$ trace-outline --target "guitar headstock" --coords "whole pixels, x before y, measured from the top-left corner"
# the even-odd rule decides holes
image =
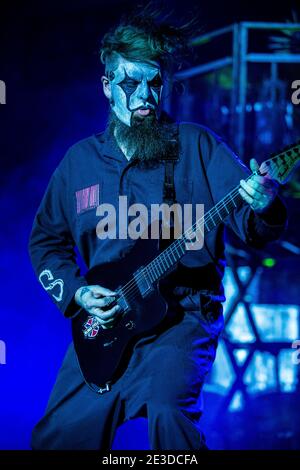
[[[260,164],[259,173],[272,179],[276,180],[278,183],[283,184],[288,180],[291,175],[293,171],[300,162],[300,140],[297,143],[287,147],[277,154],[273,156]]]

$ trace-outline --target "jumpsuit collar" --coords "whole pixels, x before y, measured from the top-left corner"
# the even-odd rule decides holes
[[[108,127],[106,127],[106,129],[102,132],[98,134],[94,135],[97,140],[98,143],[100,143],[102,152],[101,153],[105,156],[121,162],[124,163],[128,163],[129,161],[124,154],[117,143],[116,139],[115,138],[109,131]]]

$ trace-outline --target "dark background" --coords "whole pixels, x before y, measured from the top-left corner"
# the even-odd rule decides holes
[[[102,94],[100,80],[102,68],[99,62],[98,49],[102,35],[117,22],[121,14],[135,8],[136,1],[66,1],[62,0],[47,2],[30,1],[24,2],[2,1],[0,7],[0,79],[5,81],[7,89],[7,104],[0,106],[0,212],[1,216],[0,299],[0,339],[6,342],[6,365],[0,365],[0,414],[1,418],[0,449],[28,449],[31,428],[43,413],[46,402],[70,337],[69,323],[63,318],[39,286],[32,272],[27,252],[28,238],[34,215],[52,172],[70,145],[78,140],[104,128],[106,120],[107,104]],[[165,10],[174,9],[174,16],[178,18],[197,11],[203,33],[239,21],[283,21],[292,19],[292,8],[297,2],[221,2],[184,0],[165,2]],[[142,436],[139,442],[135,441],[136,448],[143,448],[146,442]]]

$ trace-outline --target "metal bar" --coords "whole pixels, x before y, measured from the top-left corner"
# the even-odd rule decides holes
[[[262,352],[272,352],[276,354],[280,352],[283,349],[290,349],[291,347],[291,340],[283,341],[277,341],[273,339],[273,340],[268,342],[264,340],[260,342],[260,346],[259,350]],[[250,342],[239,342],[235,340],[230,339],[230,344],[235,348],[233,349],[245,349],[249,348],[255,344],[256,343]],[[226,341],[229,341],[226,337]]]
[[[237,121],[236,108],[238,100],[237,87],[235,84],[238,84],[239,80],[239,27],[236,22],[234,25],[233,33],[232,56],[233,60],[232,65],[232,81],[233,85],[231,91],[231,102],[230,104],[231,108],[230,117],[231,115],[230,122],[230,139],[232,143],[236,143],[237,127]]]
[[[225,57],[225,58],[214,61],[204,64],[199,65],[182,71],[175,74],[175,78],[178,79],[185,79],[190,78],[196,75],[200,75],[212,71],[216,71],[214,70],[219,69],[232,64],[232,57]]]
[[[208,42],[212,39],[221,35],[231,32],[233,29],[233,24],[229,26],[225,27],[200,36],[198,36],[192,39],[189,44],[192,46],[195,46],[204,44]]]
[[[233,353],[233,347],[231,343],[226,343],[226,349],[231,363],[235,374],[235,378],[227,395],[222,402],[223,409],[228,409],[230,405],[236,390],[241,390],[247,396],[248,394],[247,390],[246,385],[243,379],[245,373],[252,359],[255,352],[255,347],[254,345],[250,348],[249,353],[244,363],[240,366],[238,366]]]
[[[241,25],[248,29],[285,29],[296,30],[300,29],[300,23],[277,23],[269,22],[271,23],[265,22],[242,22]]]
[[[245,112],[246,104],[247,82],[247,63],[246,59],[248,46],[248,32],[246,28],[241,23],[239,32],[240,32],[239,36],[240,40],[239,57],[240,68],[239,73],[238,100],[238,108],[235,112],[239,113],[238,118],[237,143],[238,141],[238,152],[240,157],[243,158],[244,154],[245,128]]]
[[[268,62],[285,63],[300,63],[300,54],[274,53],[249,53],[251,54],[247,54],[246,58],[247,62],[268,63]]]

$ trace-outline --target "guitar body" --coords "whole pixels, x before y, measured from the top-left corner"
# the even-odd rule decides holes
[[[98,266],[90,270],[86,276],[89,285],[100,285],[115,291],[122,285],[129,283],[131,289],[124,295],[126,304],[129,308],[114,328],[106,329],[97,327],[93,328],[93,318],[83,309],[72,321],[73,340],[78,361],[82,374],[86,382],[99,392],[108,390],[107,384],[116,380],[124,371],[128,362],[135,343],[139,339],[156,326],[161,323],[166,314],[166,304],[159,292],[157,286],[146,292],[144,297],[132,275],[140,270],[141,266],[148,263],[158,252],[158,240],[143,240],[139,239],[125,257],[116,262]],[[85,336],[84,331],[89,327],[89,335]]]

